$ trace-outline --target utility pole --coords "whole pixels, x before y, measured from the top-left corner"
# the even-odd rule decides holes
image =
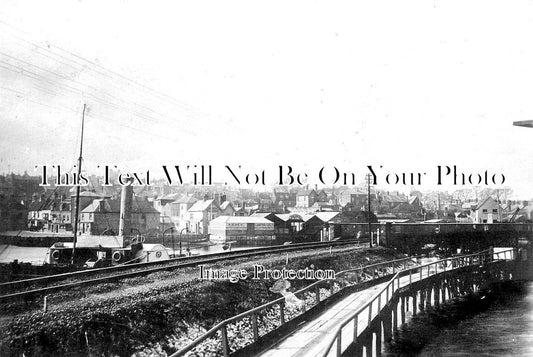
[[[366,179],[368,187],[368,206],[367,204],[368,212],[368,231],[370,239],[370,247],[371,249],[373,245],[372,240],[372,234],[371,215],[371,195],[370,186],[372,178],[372,174],[366,174]]]
[[[83,109],[82,116],[81,129],[80,148],[80,152],[78,160],[78,182],[76,188],[76,195],[75,220],[74,227],[73,243],[73,247],[71,257],[71,264],[74,265],[75,252],[77,240],[77,235],[79,219],[79,209],[80,193],[80,189],[79,180],[81,175],[82,159],[83,140],[84,126],[84,119],[86,108],[86,104],[84,104]]]

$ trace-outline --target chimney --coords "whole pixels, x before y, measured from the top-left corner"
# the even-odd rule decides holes
[[[208,199],[208,194],[206,193],[203,198],[204,201],[207,201]]]
[[[226,195],[224,192],[220,197],[220,203],[222,203],[226,201]]]
[[[119,236],[123,237],[130,234],[131,228],[131,216],[133,193],[133,189],[132,185],[133,179],[130,179],[122,189],[121,196],[120,215],[119,232]]]
[[[220,202],[220,198],[219,193],[215,193],[214,196],[214,201],[218,204],[222,203]]]

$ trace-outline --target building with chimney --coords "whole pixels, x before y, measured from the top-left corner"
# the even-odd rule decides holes
[[[472,208],[470,216],[471,216],[473,223],[496,223],[501,222],[501,207],[496,200],[489,196],[484,200]]]
[[[79,231],[82,234],[97,235],[102,235],[106,233],[117,235],[119,233],[120,207],[121,203],[119,199],[96,199],[80,212]],[[150,202],[144,199],[135,198],[132,200],[131,215],[131,229],[139,231],[142,235],[150,231],[154,231],[159,229],[160,221],[160,212],[155,209]],[[127,235],[132,232],[124,232]]]
[[[218,217],[222,214],[220,207],[214,199],[208,199],[205,196],[204,199],[195,203],[188,211],[189,216],[185,223],[186,227],[190,233],[201,234],[208,234],[208,230],[209,222]]]

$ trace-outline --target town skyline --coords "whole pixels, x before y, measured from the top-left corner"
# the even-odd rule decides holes
[[[529,100],[533,81],[533,51],[525,45],[533,28],[526,15],[533,5],[521,2],[502,8],[495,2],[477,2],[465,7],[461,2],[429,3],[414,1],[403,4],[388,3],[388,12],[376,5],[342,3],[335,6],[297,2],[279,12],[275,3],[257,10],[241,1],[222,5],[209,1],[209,11],[197,4],[163,4],[148,7],[140,1],[118,4],[55,1],[50,3],[4,1],[1,6],[0,27],[3,46],[0,65],[1,95],[0,172],[35,173],[34,165],[74,165],[78,156],[82,105],[87,104],[83,162],[89,167],[109,163],[127,170],[151,169],[167,164],[182,163],[243,165],[254,171],[274,165],[302,165],[301,170],[316,171],[320,166],[332,164],[344,170],[382,164],[389,172],[428,172],[438,165],[457,165],[463,172],[474,173],[489,170],[506,175],[506,184],[522,197],[533,197],[531,130],[511,126],[514,121],[532,119],[533,107]],[[469,19],[478,16],[480,7],[485,11],[474,29]],[[299,27],[295,29],[293,19],[298,19]]]

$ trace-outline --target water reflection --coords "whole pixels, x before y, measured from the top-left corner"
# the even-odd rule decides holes
[[[525,288],[526,294],[513,294],[503,302],[498,303],[484,312],[471,319],[461,322],[452,329],[445,329],[437,336],[420,352],[419,356],[533,356],[533,283],[528,283]]]

